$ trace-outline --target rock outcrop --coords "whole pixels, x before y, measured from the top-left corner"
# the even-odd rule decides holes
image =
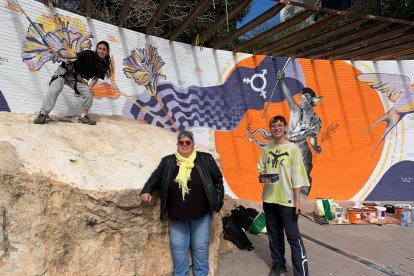
[[[156,127],[121,118],[99,117],[97,126],[89,126],[73,123],[54,122],[40,126],[32,124],[30,116],[7,113],[0,113],[0,270],[2,275],[172,275],[172,265],[169,247],[167,222],[159,220],[159,204],[157,196],[152,203],[142,203],[139,198],[140,189],[163,155],[175,152],[176,135]],[[215,275],[221,240],[221,214],[216,214],[213,221],[210,251],[210,261],[211,275]]]

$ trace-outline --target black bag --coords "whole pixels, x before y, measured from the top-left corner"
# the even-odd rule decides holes
[[[244,206],[240,205],[236,208],[231,211],[231,216],[235,223],[242,228],[243,228],[247,231],[250,227],[256,217],[258,216],[259,212],[256,210],[252,208],[247,208],[247,210]]]
[[[228,240],[235,244],[238,248],[242,250],[246,250],[250,251],[254,248],[252,244],[241,227],[237,225],[231,216],[227,216],[222,219],[223,225],[223,229],[224,239]]]

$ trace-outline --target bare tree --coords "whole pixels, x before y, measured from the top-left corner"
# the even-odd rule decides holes
[[[159,37],[168,38],[192,10],[197,6],[199,1],[189,0],[173,0],[156,25],[152,33]],[[225,13],[227,3],[227,11],[236,6],[240,2],[237,0],[215,0],[204,13],[199,16],[176,40],[186,43],[191,43],[192,39],[209,26]],[[133,0],[129,7],[128,14],[123,25],[123,27],[140,32],[145,33],[147,24],[151,19],[161,1],[162,0]],[[122,0],[91,0],[92,4],[92,18],[114,25],[119,25],[119,18],[124,1]],[[86,10],[87,0],[53,0],[54,6],[63,9],[85,16],[86,16]],[[226,25],[204,41],[204,46],[211,46],[213,41],[217,41],[228,33],[236,29],[236,22],[242,20],[249,9],[240,14],[236,19],[229,22],[229,31]],[[48,0],[40,0],[38,1],[47,4]]]

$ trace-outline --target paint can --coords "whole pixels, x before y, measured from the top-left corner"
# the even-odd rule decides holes
[[[372,218],[376,218],[377,216],[377,209],[373,207],[363,207],[362,209],[362,213],[361,215],[362,219],[366,220],[370,220]]]
[[[348,210],[347,208],[348,218],[350,223],[360,223],[361,221],[361,216],[362,210],[357,208],[349,208]]]
[[[375,207],[377,211],[377,217],[380,221],[380,219],[385,219],[386,209],[386,207],[378,206]]]
[[[249,229],[249,231],[253,234],[267,233],[266,228],[266,223],[265,216],[264,212],[260,212],[253,221]]]

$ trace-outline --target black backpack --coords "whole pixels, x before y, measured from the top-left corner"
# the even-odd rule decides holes
[[[238,248],[242,250],[246,250],[250,251],[254,248],[251,242],[241,227],[236,223],[232,217],[228,215],[222,219],[223,225],[223,229],[224,239],[228,240],[235,244]]]
[[[231,211],[231,216],[237,225],[246,230],[244,231],[248,231],[254,220],[258,215],[259,213],[258,211],[252,208],[245,208],[244,206],[240,205],[236,208]]]

